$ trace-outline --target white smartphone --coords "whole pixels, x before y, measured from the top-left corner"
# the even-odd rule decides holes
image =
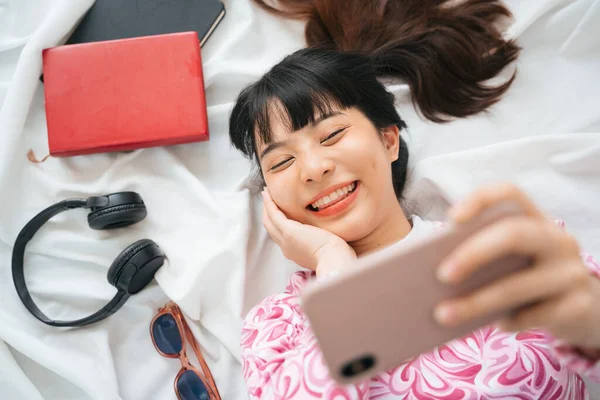
[[[453,339],[464,336],[476,329],[494,322],[506,312],[489,315],[458,327],[446,328],[437,323],[433,316],[435,306],[442,300],[470,292],[506,275],[528,267],[532,263],[525,256],[510,255],[481,268],[460,285],[449,285],[441,283],[436,276],[438,266],[459,244],[476,232],[501,218],[519,214],[520,210],[515,204],[504,204],[488,210],[479,217],[465,224],[450,224],[426,238],[407,246],[392,246],[359,259],[356,264],[340,275],[307,285],[301,295],[302,306],[324,356],[324,360],[333,378],[341,384],[353,383],[369,378],[383,371],[397,367],[412,357],[417,356]]]

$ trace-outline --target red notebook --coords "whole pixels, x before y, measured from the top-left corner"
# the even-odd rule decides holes
[[[54,47],[43,51],[43,67],[48,135],[50,154],[54,156],[69,156],[103,152],[132,150],[147,147],[170,145],[208,140],[209,135],[199,39],[196,31]]]

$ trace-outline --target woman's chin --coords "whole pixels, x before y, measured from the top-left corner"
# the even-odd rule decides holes
[[[331,221],[320,226],[321,228],[331,232],[345,241],[349,243],[351,242],[355,242],[367,236],[371,233],[370,225],[364,223],[365,221],[369,221],[369,219],[363,219],[355,215],[348,215],[347,217],[337,221]]]

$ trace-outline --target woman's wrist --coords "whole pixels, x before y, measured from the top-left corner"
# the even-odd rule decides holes
[[[316,272],[317,278],[321,278],[326,276],[330,276],[338,274],[342,270],[347,268],[356,261],[356,256],[352,250],[352,254],[348,253],[331,253],[323,256],[319,258],[315,272]]]
[[[340,271],[341,267],[339,265],[335,264],[330,264],[325,263],[321,264],[318,264],[316,270],[316,274],[317,278],[322,278],[326,276],[332,276],[337,275]]]
[[[589,348],[577,347],[576,350],[579,354],[593,361],[600,361],[600,348]]]
[[[580,346],[581,352],[596,360],[600,360],[600,279],[594,275],[590,274],[592,297],[592,310],[590,318],[591,323],[587,326],[591,325],[590,332],[591,336],[596,339],[589,345]]]
[[[583,332],[586,332],[587,340],[583,340],[582,343],[573,345],[572,347],[576,352],[592,361],[600,361],[600,280],[595,276],[590,276],[593,295],[592,303],[593,303],[591,315],[588,316],[582,320],[587,321],[581,328]]]

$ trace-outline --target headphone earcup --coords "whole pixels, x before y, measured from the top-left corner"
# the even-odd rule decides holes
[[[93,229],[100,230],[118,228],[128,226],[143,220],[147,214],[147,210],[145,204],[137,203],[129,203],[105,208],[89,213],[87,217],[89,226]]]
[[[153,279],[156,272],[163,264],[166,258],[165,254],[156,243],[148,239],[141,239],[130,245],[119,254],[113,262],[108,272],[107,277],[109,283],[117,288],[130,294],[134,294],[142,290]]]

